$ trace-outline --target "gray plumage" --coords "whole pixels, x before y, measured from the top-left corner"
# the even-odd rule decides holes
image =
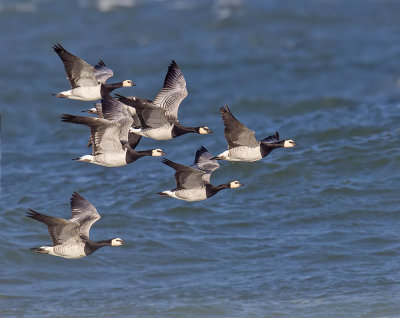
[[[41,222],[47,225],[51,240],[53,245],[33,248],[36,252],[46,254],[67,258],[80,258],[91,254],[103,246],[114,246],[123,245],[124,243],[121,239],[117,238],[109,240],[96,242],[90,240],[89,235],[91,226],[101,217],[96,208],[88,201],[75,191],[70,200],[72,218],[68,220],[64,219],[45,215],[31,209],[29,209],[27,216],[33,219]]]
[[[158,140],[168,140],[187,133],[193,133],[208,134],[213,132],[209,128],[204,126],[200,127],[187,127],[180,124],[178,120],[178,111],[180,104],[184,98],[188,95],[186,87],[186,81],[181,71],[175,61],[172,61],[167,72],[162,90],[158,93],[154,101],[148,100],[143,98],[135,97],[128,98],[118,95],[120,101],[135,108],[140,121],[140,127],[134,127],[131,131],[141,135]]]
[[[153,105],[160,107],[166,110],[165,114],[169,122],[178,122],[178,109],[182,101],[188,94],[186,87],[186,82],[182,72],[178,66],[175,61],[172,61],[168,68],[168,71],[165,78],[164,83],[162,90],[158,93],[153,102]]]
[[[228,149],[214,158],[215,159],[233,161],[244,161],[251,162],[259,160],[265,157],[273,150],[277,148],[283,147],[287,148],[297,146],[297,144],[292,140],[279,140],[279,136],[278,132],[262,140],[257,140],[255,136],[255,132],[249,129],[238,120],[236,119],[227,106],[225,108],[221,106],[220,110],[225,129],[224,134],[228,144]]]
[[[102,99],[102,113],[104,118],[77,116],[66,114],[62,114],[62,121],[85,125],[90,127],[90,143],[92,146],[92,154],[83,156],[76,159],[76,160],[100,165],[110,167],[119,167],[131,163],[144,156],[160,156],[165,154],[161,149],[157,149],[138,151],[134,150],[142,137],[130,133],[129,130],[133,122],[133,120],[121,103],[110,97],[107,97]]]
[[[95,86],[102,82],[97,79],[95,73],[95,67],[94,67],[83,60],[79,58],[72,54],[62,47],[60,43],[58,43],[52,47],[63,62],[67,78],[70,82],[72,89],[83,86]],[[105,77],[102,77],[101,73],[102,73],[101,69],[102,65],[98,64],[97,67],[98,71],[97,72],[98,75],[105,84],[105,80],[113,75],[111,69],[111,76],[109,76],[104,80]],[[104,67],[105,65],[103,61]]]
[[[52,47],[63,62],[67,78],[70,82],[71,88],[70,90],[60,92],[54,95],[60,98],[65,98],[88,101],[96,100],[100,99],[103,95],[108,94],[117,88],[134,86],[135,84],[131,80],[126,80],[122,82],[111,84],[106,84],[107,79],[113,76],[113,71],[107,67],[101,59],[94,67],[83,60],[70,53],[58,43]]]
[[[175,174],[176,188],[158,193],[162,196],[167,196],[178,199],[188,201],[199,201],[204,200],[214,195],[223,189],[232,188],[237,188],[243,185],[238,181],[232,181],[232,182],[215,186],[209,183],[209,176],[208,181],[204,180],[204,176],[207,174],[205,171],[175,163],[167,159],[163,159],[163,163],[171,167],[175,170]]]
[[[229,149],[240,146],[256,147],[260,144],[255,137],[255,132],[249,129],[233,116],[227,105],[226,108],[222,107],[220,108],[221,114],[225,128],[224,133],[226,141],[227,140]]]
[[[202,177],[203,181],[210,183],[210,177],[212,172],[219,168],[220,165],[216,159],[212,159],[215,157],[203,146],[201,146],[196,152],[195,160],[192,166],[190,167],[199,170],[204,171],[205,173]]]

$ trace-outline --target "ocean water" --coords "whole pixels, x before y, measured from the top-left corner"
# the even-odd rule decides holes
[[[400,2],[393,0],[331,0],[277,1],[213,0],[201,1],[89,0],[69,1],[33,0],[2,0],[0,4],[0,75],[1,144],[0,317],[400,317],[400,210],[399,206],[400,170],[399,134],[400,112]],[[178,63],[186,78],[189,96],[182,102],[179,113],[180,121],[187,125],[208,125],[215,133],[207,136],[190,134],[168,141],[141,140],[138,149],[163,148],[168,159],[187,165],[193,164],[195,150],[203,144],[215,155],[227,149],[219,107],[226,103],[238,119],[255,131],[259,140],[279,130],[281,138],[296,140],[300,147],[275,150],[266,159],[253,163],[222,162],[211,178],[214,185],[238,179],[246,185],[242,188],[222,191],[208,200],[194,203],[159,197],[154,193],[175,187],[173,170],[162,164],[160,158],[144,158],[126,167],[106,168],[70,160],[87,153],[87,127],[60,122],[62,113],[79,114],[93,103],[58,99],[50,95],[68,88],[62,63],[51,47],[58,42],[71,52],[94,65],[101,58],[114,70],[115,77],[109,82],[132,79],[138,86],[117,90],[121,94],[153,98],[162,86],[166,70],[172,59]],[[28,208],[57,217],[70,218],[69,198],[76,190],[96,206],[102,217],[92,228],[91,239],[98,240],[121,236],[127,244],[117,248],[104,248],[81,260],[70,260],[33,253],[30,248],[50,243],[47,227],[24,216]]]

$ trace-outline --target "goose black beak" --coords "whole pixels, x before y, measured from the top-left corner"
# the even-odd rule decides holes
[[[295,146],[299,146],[299,144],[295,142],[294,145]]]
[[[125,243],[125,241],[121,240],[121,245],[124,245]]]

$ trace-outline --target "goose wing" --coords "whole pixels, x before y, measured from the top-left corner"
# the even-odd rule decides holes
[[[96,79],[95,72],[95,68],[83,60],[70,53],[62,47],[60,43],[53,46],[54,51],[58,54],[62,61],[66,72],[67,78],[70,82],[72,88],[83,86],[95,86],[99,84],[98,80]]]
[[[226,108],[222,107],[220,109],[221,114],[225,128],[224,133],[226,139],[228,143],[229,149],[234,147],[243,146],[254,147],[258,146],[258,142],[255,137],[255,132],[249,129],[233,116],[227,105]]]
[[[197,170],[193,168],[187,166],[181,165],[164,158],[162,161],[165,164],[171,167],[176,170],[175,177],[176,183],[177,185],[177,189],[189,189],[196,188],[204,186],[204,182],[201,177],[206,173],[203,171]]]
[[[275,143],[280,141],[279,138],[279,133],[276,131],[277,132],[273,135],[269,136],[262,140],[261,141],[261,142],[268,143]]]
[[[113,122],[121,124],[120,140],[128,141],[128,136],[129,130],[132,125],[134,121],[132,117],[129,114],[124,104],[116,99],[111,97],[110,95],[106,95],[101,99],[102,107],[102,113],[104,118]]]
[[[101,83],[105,84],[108,78],[112,77],[114,75],[112,70],[106,66],[106,65],[101,59],[94,67],[94,74],[98,82]]]
[[[128,140],[129,146],[133,149],[135,149],[138,144],[143,136],[136,134],[132,132],[129,132],[128,136]]]
[[[92,155],[97,155],[103,153],[117,153],[123,150],[120,140],[120,136],[121,126],[119,123],[115,123],[108,120],[99,118],[91,117],[78,116],[67,114],[62,114],[62,122],[69,122],[86,125],[90,127],[91,131]]]
[[[73,194],[70,200],[72,215],[71,221],[78,223],[80,228],[79,229],[81,235],[88,239],[89,237],[89,232],[91,227],[95,222],[101,218],[101,217],[96,208],[87,200],[79,194],[77,192],[73,192]]]
[[[166,116],[166,109],[154,106],[151,101],[143,98],[133,97],[135,98],[126,98],[120,95],[116,95],[119,96],[118,100],[125,104],[133,107],[136,109],[136,113],[140,121],[141,127],[142,129],[149,128],[158,128],[164,125],[169,123],[169,122]]]
[[[47,225],[48,229],[52,242],[53,246],[59,245],[65,243],[78,243],[82,242],[79,233],[79,224],[70,220],[66,220],[62,218],[59,218],[45,215],[31,209],[30,208],[28,213],[27,211],[27,216],[33,219],[41,222]]]
[[[212,159],[214,156],[203,146],[201,146],[196,152],[195,160],[192,166],[191,167],[198,170],[204,171],[206,173],[202,176],[204,181],[209,183],[210,181],[210,176],[213,171],[219,168],[220,165],[216,159]]]
[[[179,106],[182,101],[188,94],[186,87],[186,82],[182,72],[178,66],[175,61],[172,61],[168,68],[168,71],[165,78],[163,88],[157,95],[153,102],[155,106],[163,108],[166,110],[166,116],[169,121],[173,123],[178,121],[178,110]]]

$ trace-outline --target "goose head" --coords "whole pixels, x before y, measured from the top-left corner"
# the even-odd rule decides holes
[[[115,239],[111,239],[111,246],[120,246],[126,243],[121,239],[119,238],[113,238]]]
[[[213,131],[207,127],[205,126],[201,126],[199,127],[198,128],[198,133],[201,134],[209,134],[213,133]]]
[[[233,181],[229,183],[230,188],[238,188],[244,185],[245,184],[243,184],[238,181]]]
[[[298,144],[292,140],[284,140],[283,146],[284,148],[288,148],[296,146],[298,146]]]
[[[161,156],[167,154],[165,153],[160,149],[153,149],[151,153],[151,156]]]
[[[137,85],[130,80],[124,80],[122,83],[122,87],[129,87]]]

